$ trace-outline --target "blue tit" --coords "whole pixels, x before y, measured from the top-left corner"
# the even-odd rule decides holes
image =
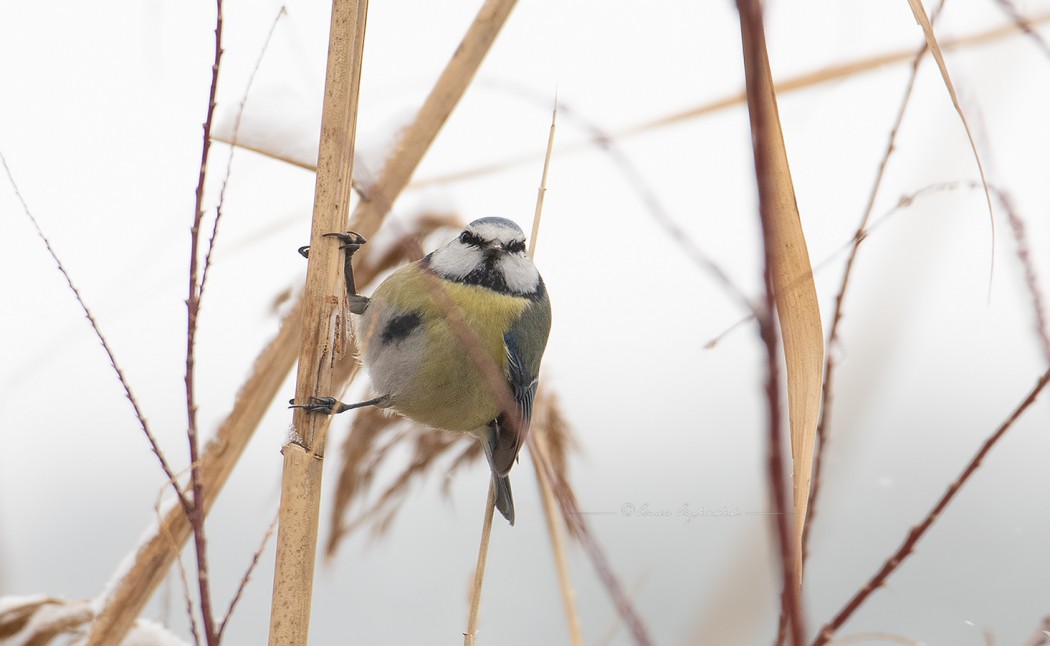
[[[350,257],[365,241],[357,234],[328,234],[342,240],[350,312],[360,315],[355,322],[363,362],[369,373],[376,398],[346,405],[330,397],[313,398],[311,403],[295,405],[315,412],[336,413],[364,406],[386,408],[427,426],[476,435],[483,445],[492,472],[497,510],[513,525],[515,514],[508,475],[527,436],[542,357],[551,325],[550,303],[543,280],[526,251],[524,232],[513,222],[496,216],[473,220],[457,237],[421,259],[397,270],[378,286],[370,299],[355,293]],[[479,364],[479,357],[492,362],[508,385],[516,410],[504,410],[505,393],[497,393]],[[468,340],[475,346],[472,353],[465,344]]]

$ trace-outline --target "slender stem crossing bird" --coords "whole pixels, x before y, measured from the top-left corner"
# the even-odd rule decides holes
[[[488,217],[472,221],[458,236],[420,260],[398,269],[378,286],[370,299],[356,292],[351,257],[366,241],[356,233],[325,234],[340,240],[345,254],[344,270],[350,311],[358,316],[355,325],[364,363],[369,372],[376,398],[347,405],[331,397],[312,397],[310,402],[291,406],[329,415],[367,406],[389,409],[426,426],[471,434],[481,439],[492,471],[497,509],[513,526],[515,514],[508,474],[527,436],[540,366],[551,326],[551,307],[543,280],[526,251],[524,232],[513,222],[504,218]]]

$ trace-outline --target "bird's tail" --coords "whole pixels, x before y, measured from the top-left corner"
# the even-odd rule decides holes
[[[503,516],[507,519],[512,527],[514,524],[515,516],[514,507],[509,476],[500,476],[493,472],[493,480],[495,495],[495,506]]]

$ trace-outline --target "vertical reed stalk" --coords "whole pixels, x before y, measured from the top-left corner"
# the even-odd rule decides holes
[[[333,0],[311,237],[311,251],[307,273],[296,399],[303,402],[320,392],[331,392],[333,365],[347,350],[341,277],[342,253],[337,244],[322,237],[325,233],[345,230],[351,193],[359,89],[368,0]],[[325,435],[331,418],[296,409],[293,414],[294,436],[284,447],[284,468],[269,637],[270,646],[307,646],[317,539]]]

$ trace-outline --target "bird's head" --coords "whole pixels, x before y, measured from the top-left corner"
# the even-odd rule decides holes
[[[455,238],[427,256],[424,262],[428,268],[448,280],[485,287],[499,292],[520,295],[533,295],[539,290],[542,282],[538,271],[526,252],[525,235],[514,222],[504,218],[488,217],[473,221]]]

